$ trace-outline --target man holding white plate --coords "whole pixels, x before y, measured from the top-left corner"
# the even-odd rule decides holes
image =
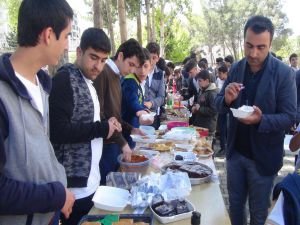
[[[295,75],[291,68],[275,58],[269,53],[274,32],[274,27],[270,19],[262,16],[253,16],[247,22],[244,29],[244,46],[245,58],[234,64],[231,69],[228,77],[221,91],[216,97],[215,102],[217,109],[220,113],[229,112],[228,148],[226,153],[227,163],[227,184],[229,196],[229,212],[232,225],[238,225],[247,224],[245,209],[245,205],[248,197],[250,216],[250,224],[255,225],[264,224],[267,216],[270,203],[270,196],[274,179],[277,173],[283,165],[283,147],[285,130],[290,128],[294,123],[296,116],[296,96]],[[238,108],[244,105],[253,106],[253,111],[250,115],[243,118],[235,118],[229,108]]]

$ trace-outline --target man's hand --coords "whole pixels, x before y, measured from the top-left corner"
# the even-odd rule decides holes
[[[148,112],[144,110],[141,110],[136,113],[136,114],[139,118],[139,124],[142,125],[149,125],[153,124],[154,120],[154,117],[144,116],[142,115],[149,115],[149,112]]]
[[[257,106],[253,106],[254,110],[252,114],[245,118],[239,118],[239,121],[247,125],[251,125],[260,123],[262,116],[262,112]]]
[[[144,136],[146,135],[143,131],[138,128],[133,128],[131,132],[131,134],[135,135],[139,135]]]
[[[126,144],[122,149],[123,154],[123,158],[124,158],[126,162],[130,162],[131,160],[132,151],[128,144]]]
[[[115,131],[121,132],[122,130],[122,129],[121,125],[115,117],[112,117],[108,119],[109,128],[109,132],[106,138],[108,139],[112,136]]]
[[[151,109],[152,105],[152,102],[150,101],[146,101],[148,102],[144,102],[144,105],[149,109]]]
[[[243,88],[243,85],[240,83],[233,82],[233,83],[228,84],[228,86],[226,86],[225,91],[225,101],[228,107],[235,99],[237,99],[238,96],[240,92]]]
[[[72,212],[72,208],[75,201],[75,197],[73,193],[71,192],[66,188],[65,187],[66,194],[66,198],[65,203],[62,209],[61,210],[61,211],[64,215],[67,220]]]
[[[200,109],[200,105],[199,104],[195,104],[192,108],[192,113],[195,113]]]

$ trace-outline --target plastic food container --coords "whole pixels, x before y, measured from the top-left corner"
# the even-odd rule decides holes
[[[155,128],[151,126],[144,126],[142,125],[138,128],[145,133],[147,135],[154,135],[155,133]]]
[[[178,121],[171,121],[167,123],[167,128],[170,130],[175,127],[187,127],[189,126],[188,122]]]
[[[135,223],[142,222],[146,223],[150,225],[153,225],[153,216],[149,214],[120,214],[119,217],[121,219],[133,219],[134,224]],[[85,222],[95,222],[100,220],[104,218],[107,215],[87,215],[83,217],[82,218],[78,224],[79,225],[83,224]]]
[[[172,216],[165,216],[167,217],[160,216],[153,210],[152,206],[150,206],[150,210],[151,210],[154,216],[159,222],[164,224],[173,222],[185,219],[191,218],[192,214],[192,213],[195,209],[195,208],[192,203],[186,200],[185,200],[187,203],[190,210],[189,212],[184,213]]]
[[[149,168],[151,156],[145,153],[141,152],[137,152],[132,155],[132,159],[137,156],[141,156],[146,158],[144,161],[140,162],[127,162],[123,161],[123,154],[120,154],[118,157],[118,161],[120,164],[120,170],[123,172],[135,172],[145,174]]]
[[[129,201],[130,194],[128,190],[123,189],[114,187],[104,186],[99,186],[93,197],[92,201],[93,201],[96,208],[109,211],[121,211],[125,208]]]

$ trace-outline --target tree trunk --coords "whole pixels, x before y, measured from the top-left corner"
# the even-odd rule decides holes
[[[127,39],[127,30],[126,13],[125,4],[125,0],[118,0],[118,7],[119,21],[120,33],[121,39],[121,43],[125,42]]]
[[[107,14],[108,26],[108,30],[110,38],[112,49],[111,55],[115,55],[116,51],[114,35],[113,22],[112,23],[111,8],[111,0],[106,0],[106,5],[105,3]]]
[[[151,40],[151,22],[150,7],[150,3],[149,1],[151,0],[145,0],[146,9],[147,23],[147,42],[149,43]]]
[[[234,39],[233,41],[232,39],[231,44],[234,56],[235,59],[239,58],[238,57],[237,52],[238,50]]]
[[[142,27],[141,12],[141,5],[139,0],[138,4],[140,5],[138,7],[139,11],[138,9],[137,20],[137,37],[138,41],[140,44],[141,46],[142,44]]]
[[[152,16],[151,14],[152,18],[152,22],[151,37],[151,41],[156,42],[156,37],[155,22],[155,5],[154,0],[152,0]]]
[[[165,0],[162,0],[161,3],[161,16],[162,16],[160,20],[160,51],[161,57],[165,58],[165,48],[164,41],[165,43],[164,36],[164,12],[165,4]]]
[[[103,21],[103,17],[102,17],[100,9],[101,5],[101,0],[93,0],[93,7],[94,13],[93,15],[94,27],[102,29],[103,27],[104,22]]]

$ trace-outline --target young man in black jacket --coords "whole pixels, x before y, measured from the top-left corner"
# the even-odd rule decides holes
[[[73,225],[78,223],[82,216],[86,215],[93,205],[92,198],[96,190],[100,183],[101,178],[99,168],[99,164],[102,153],[103,142],[103,138],[109,138],[115,130],[121,131],[120,126],[116,118],[112,117],[105,121],[100,121],[100,106],[96,91],[93,85],[93,81],[101,72],[111,50],[110,42],[103,30],[95,28],[88,28],[82,35],[80,45],[77,49],[77,56],[74,64],[67,64],[61,67],[53,79],[53,88],[50,95],[50,134],[57,158],[62,163],[66,170],[67,175],[68,187],[75,195],[76,200],[73,209],[73,211],[69,219],[61,217],[62,225]]]

